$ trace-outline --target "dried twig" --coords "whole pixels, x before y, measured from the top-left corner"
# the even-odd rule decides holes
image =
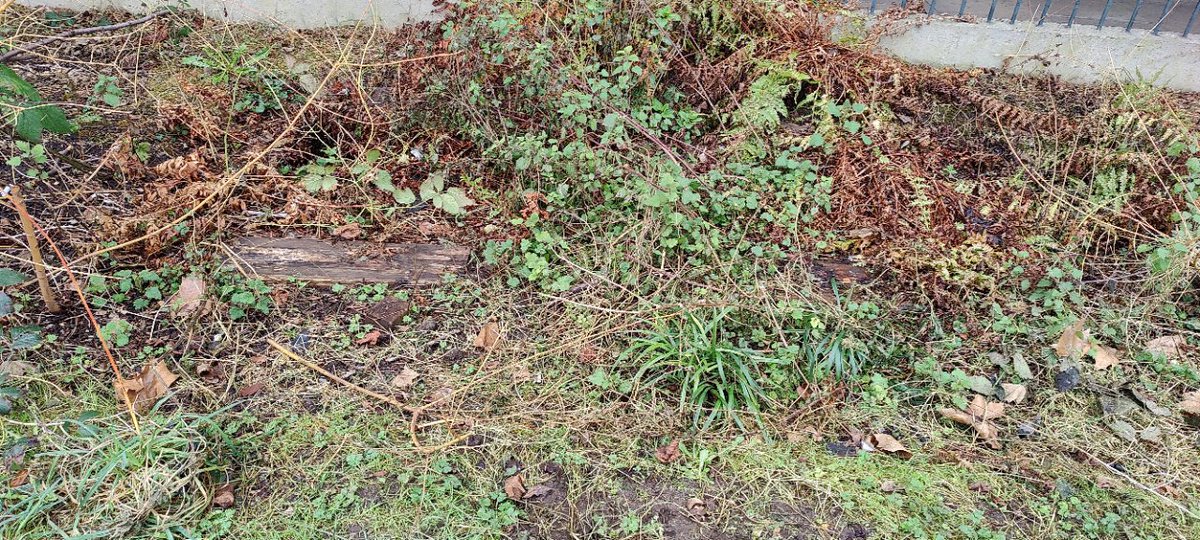
[[[310,361],[298,355],[274,340],[268,339],[267,343],[273,348],[288,358],[301,364],[313,371],[356,392],[391,405],[411,415],[410,428],[410,437],[416,450],[422,453],[431,453],[445,449],[465,441],[470,436],[467,434],[461,435],[441,444],[433,446],[422,446],[416,435],[416,424],[417,420],[424,409],[408,406],[391,397],[362,387],[346,380]]]
[[[154,12],[140,18],[113,24],[101,26],[73,29],[48,37],[27,45],[13,45],[12,49],[5,53],[0,55],[0,62],[8,62],[22,59],[25,55],[30,53],[35,49],[40,48],[55,42],[73,37],[95,33],[117,30],[128,27],[143,24],[170,12],[164,10]]]
[[[61,309],[50,286],[33,222],[20,194],[19,186],[13,185],[9,191],[8,196],[17,212],[26,237],[35,273],[39,286],[40,291],[48,311],[52,313],[59,313]]]

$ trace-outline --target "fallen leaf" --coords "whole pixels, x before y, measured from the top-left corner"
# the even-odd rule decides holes
[[[886,480],[881,483],[880,487],[880,491],[888,494],[897,492],[899,489],[897,485],[894,481],[890,480]]]
[[[1136,443],[1138,440],[1136,429],[1129,423],[1118,419],[1112,419],[1105,423],[1111,431],[1112,431],[1121,438],[1127,441]]]
[[[351,222],[334,229],[333,234],[344,239],[351,240],[358,238],[362,232],[361,226],[355,222]]]
[[[994,383],[986,377],[980,375],[969,377],[970,389],[976,393],[988,396],[994,395],[995,391]]]
[[[527,364],[521,363],[516,366],[512,371],[511,378],[514,383],[520,383],[532,380],[532,374]]]
[[[1151,442],[1157,444],[1162,444],[1162,429],[1156,426],[1144,428],[1139,435],[1140,439],[1147,442]]]
[[[667,445],[657,448],[655,454],[656,459],[661,463],[665,464],[669,464],[679,459],[682,455],[678,448],[680,443],[679,439],[674,439]]]
[[[687,502],[687,508],[690,514],[695,517],[700,517],[705,515],[707,511],[705,502],[699,498],[689,498]]]
[[[28,374],[37,372],[37,367],[28,362],[16,360],[10,360],[0,363],[0,375],[7,375],[13,377],[22,377]]]
[[[1000,449],[1001,447],[998,428],[989,422],[985,421],[980,421],[971,425],[982,440],[988,443],[993,449]]]
[[[226,484],[219,487],[215,490],[212,505],[218,508],[225,509],[232,507],[234,505],[235,501],[232,484]]]
[[[526,499],[526,500],[547,495],[553,491],[552,487],[544,483],[540,483],[529,488],[521,498]]]
[[[596,362],[600,357],[600,350],[596,347],[590,344],[585,344],[578,353],[579,359],[582,363],[589,364]]]
[[[988,420],[1004,416],[1005,404],[997,402],[990,402],[981,396],[977,396],[968,404],[967,412],[979,420]]]
[[[393,377],[390,383],[393,387],[403,390],[411,387],[420,376],[418,372],[408,367],[404,367],[400,373]]]
[[[453,390],[448,387],[440,387],[429,395],[428,402],[430,404],[440,403],[450,398],[453,394]]]
[[[165,361],[160,361],[155,364],[145,366],[135,378],[123,379],[114,382],[114,386],[119,398],[123,402],[130,401],[136,411],[142,412],[148,409],[160,398],[166,395],[170,386],[179,378],[167,368]]]
[[[1169,335],[1159,337],[1149,341],[1145,345],[1145,350],[1153,354],[1162,356],[1168,359],[1174,359],[1181,356],[1183,349],[1187,346],[1186,339],[1181,335]]]
[[[1104,394],[1097,397],[1102,412],[1105,416],[1114,417],[1120,417],[1127,416],[1138,408],[1137,403],[1119,394],[1108,395]]]
[[[873,447],[886,453],[894,455],[903,459],[907,459],[911,458],[912,454],[903,444],[890,435],[882,433],[877,433],[869,436],[869,441]]]
[[[1172,415],[1172,410],[1157,404],[1157,402],[1151,398],[1144,392],[1134,387],[1128,387],[1123,389],[1136,400],[1140,404],[1154,415],[1159,416],[1168,417]]]
[[[10,478],[9,483],[9,488],[16,488],[21,486],[27,483],[29,474],[29,469],[22,469],[16,473]]]
[[[1028,363],[1021,354],[1014,354],[1012,360],[1013,370],[1016,375],[1022,379],[1029,380],[1033,378],[1032,372]]]
[[[201,277],[192,275],[182,279],[178,290],[168,303],[169,310],[176,318],[185,318],[196,312],[203,302],[206,289],[205,281]]]
[[[1016,404],[1024,401],[1027,395],[1027,390],[1024,384],[1001,383],[1001,386],[1004,392],[1004,401],[1008,403]]]
[[[490,351],[495,348],[500,339],[500,328],[498,323],[493,321],[485,324],[480,330],[474,340],[473,344],[475,347]]]
[[[208,361],[199,361],[196,365],[196,374],[202,378],[210,382],[217,382],[225,380],[225,372],[221,362],[214,360]]]
[[[367,333],[361,338],[356,340],[354,344],[361,346],[374,346],[378,344],[378,342],[382,336],[381,332],[377,328]]]
[[[1088,352],[1091,348],[1091,340],[1090,331],[1085,328],[1082,321],[1079,321],[1066,328],[1054,346],[1054,349],[1058,356],[1064,358],[1073,358],[1078,359]]]
[[[242,398],[247,398],[258,394],[264,387],[264,383],[260,382],[256,382],[238,390],[237,395]]]
[[[1097,369],[1105,369],[1119,363],[1119,358],[1116,350],[1110,347],[1102,346],[1093,346],[1090,351],[1090,355],[1094,358],[1095,362],[1094,367]]]
[[[519,500],[528,492],[524,484],[524,478],[520,473],[507,478],[503,483],[503,490],[508,497],[513,500]]]
[[[976,420],[972,415],[960,410],[945,408],[938,409],[938,411],[942,416],[957,423],[965,425],[970,425],[974,424]]]

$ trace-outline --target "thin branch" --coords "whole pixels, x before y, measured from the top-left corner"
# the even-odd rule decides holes
[[[14,184],[8,193],[12,206],[16,209],[26,237],[30,254],[40,291],[49,313],[59,313],[61,308],[50,285],[43,260],[33,220],[24,204],[19,187]]]
[[[27,45],[14,45],[12,49],[0,55],[0,62],[6,62],[20,60],[26,55],[37,49],[61,40],[83,35],[116,30],[145,23],[170,12],[166,10],[154,12],[136,19],[108,25],[73,29],[48,37]]]

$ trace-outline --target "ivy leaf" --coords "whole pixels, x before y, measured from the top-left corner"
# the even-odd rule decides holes
[[[30,279],[27,275],[8,268],[0,268],[0,287],[13,286],[24,282]]]

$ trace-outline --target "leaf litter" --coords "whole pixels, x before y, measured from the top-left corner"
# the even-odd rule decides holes
[[[964,411],[948,408],[942,408],[938,410],[941,416],[956,423],[972,427],[980,438],[994,449],[999,449],[1001,445],[999,438],[999,430],[992,421],[1004,416],[1005,407],[1003,403],[989,401],[982,396],[975,396]]]
[[[159,399],[167,394],[171,385],[177,380],[178,376],[171,372],[164,361],[160,361],[154,364],[145,366],[136,377],[115,381],[114,385],[118,398],[123,402],[127,401],[132,404],[135,411],[140,412],[147,410]]]

